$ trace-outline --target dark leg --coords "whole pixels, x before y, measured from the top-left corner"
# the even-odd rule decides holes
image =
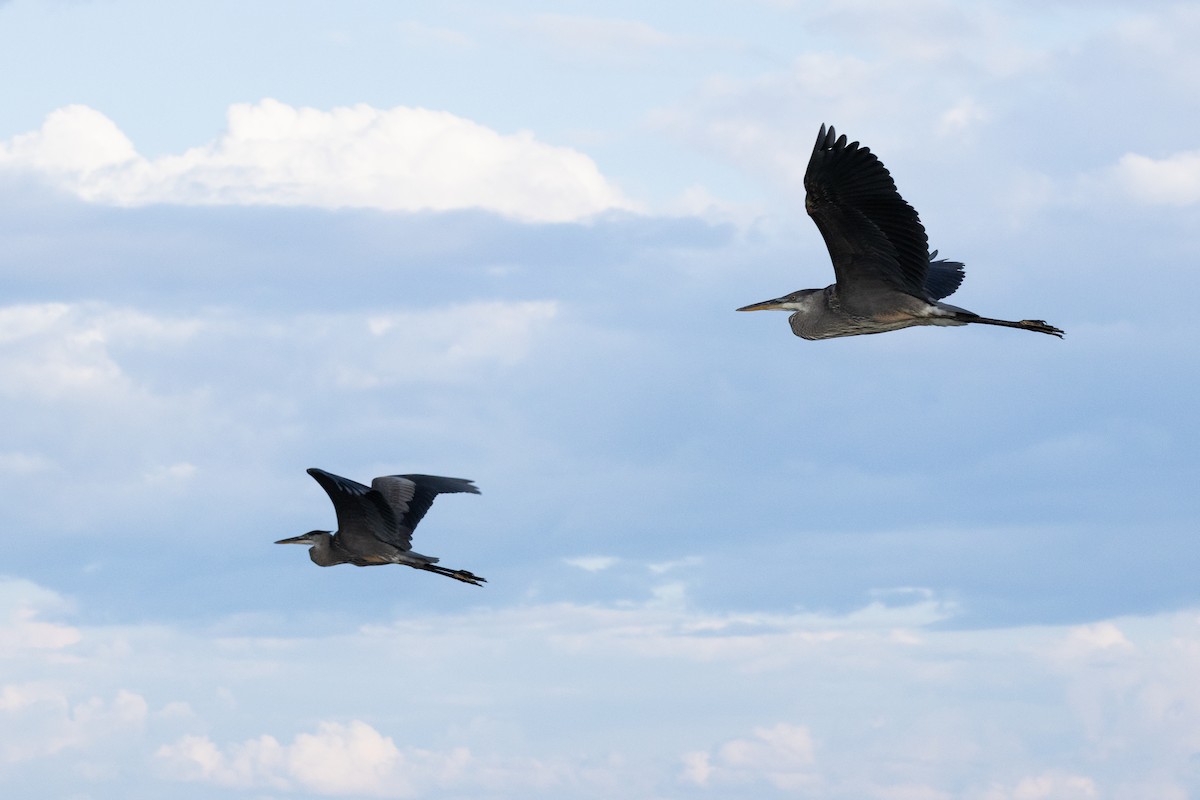
[[[416,568],[432,572],[452,578],[456,580],[478,586],[482,585],[487,580],[466,570],[453,570],[431,564],[427,564]]]
[[[969,323],[979,323],[1028,330],[1047,334],[1062,338],[1065,333],[1061,330],[1041,320],[1032,320],[1010,321],[987,318],[968,313],[956,314],[956,318]]]

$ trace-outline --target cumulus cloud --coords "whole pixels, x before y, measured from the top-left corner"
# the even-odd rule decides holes
[[[323,795],[360,795],[389,798],[404,798],[427,795],[432,789],[486,787],[503,771],[505,788],[542,787],[556,782],[549,769],[530,759],[501,760],[476,758],[467,747],[457,747],[442,751],[410,747],[400,749],[391,738],[360,720],[347,723],[321,722],[315,732],[297,734],[289,745],[266,735],[222,748],[205,736],[185,736],[175,743],[160,747],[156,754],[179,780],[206,782],[226,787],[301,790]]]
[[[23,579],[0,578],[0,658],[13,656],[25,650],[52,651],[64,649],[78,642],[81,637],[80,631],[72,626],[42,620],[40,617],[48,612],[61,611],[69,608],[69,603],[58,594]]]
[[[591,158],[573,149],[545,144],[526,131],[506,135],[445,111],[405,107],[378,109],[363,104],[327,110],[293,107],[269,98],[254,104],[236,104],[229,108],[226,133],[217,141],[176,154],[152,159],[143,158],[111,119],[86,106],[74,105],[52,111],[41,128],[0,143],[0,169],[35,171],[87,201],[128,206],[155,203],[363,207],[402,211],[480,208],[524,220],[551,221],[579,220],[607,210],[635,207],[601,173]]]
[[[94,745],[106,737],[140,730],[148,715],[148,705],[141,695],[125,690],[119,690],[111,700],[95,697],[73,704],[65,692],[43,683],[8,684],[0,688],[0,719],[7,723],[0,727],[15,734],[0,735],[0,761],[13,763],[51,756],[67,749],[82,749]]]
[[[1111,172],[1119,187],[1139,202],[1151,205],[1189,205],[1200,202],[1200,149],[1176,153],[1161,159],[1155,159],[1135,153],[1129,153],[1121,157]]]
[[[1118,626],[1111,622],[1101,622],[1080,626],[1071,629],[1064,643],[1063,653],[1071,655],[1088,655],[1100,652],[1132,648],[1133,646]]]
[[[813,737],[806,727],[783,723],[769,727],[755,729],[752,737],[734,739],[726,742],[712,752],[693,752],[684,756],[683,780],[702,786],[725,783],[751,783],[763,779],[780,790],[798,790],[811,785],[817,780],[813,767],[815,762]]]

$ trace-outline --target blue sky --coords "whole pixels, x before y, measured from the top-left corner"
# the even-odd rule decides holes
[[[0,1],[0,69],[12,76],[0,107],[0,411],[9,422],[0,449],[7,544],[0,566],[0,788],[20,797],[843,798],[988,800],[1186,798],[1200,792],[1200,587],[1196,269],[1200,238],[1200,12],[1187,4],[1046,2],[458,3],[173,3]],[[802,172],[820,123],[831,123],[880,154],[944,255],[968,264],[955,304],[1001,319],[1043,318],[1068,331],[1064,341],[978,325],[809,343],[791,336],[784,314],[735,315],[735,307],[833,279],[821,238],[803,210]],[[320,570],[276,539],[335,524],[327,498],[303,470],[314,465],[356,479],[415,471],[474,478],[483,495],[442,497],[416,535],[416,549],[489,578],[483,590],[400,568]]]

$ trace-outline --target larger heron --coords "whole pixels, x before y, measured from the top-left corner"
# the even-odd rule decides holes
[[[429,509],[437,495],[443,493],[480,493],[471,480],[418,474],[385,476],[374,478],[370,487],[320,469],[311,468],[306,471],[321,485],[333,503],[338,524],[338,531],[314,530],[299,536],[280,540],[275,543],[310,545],[309,556],[314,563],[323,567],[346,563],[365,566],[396,563],[431,572],[475,585],[482,585],[485,579],[465,570],[453,570],[436,565],[439,559],[411,551],[412,532]]]
[[[806,208],[825,240],[834,268],[836,282],[824,289],[803,289],[778,298],[745,306],[737,311],[778,309],[792,311],[789,321],[795,335],[811,340],[885,332],[918,325],[954,326],[977,323],[1023,329],[1062,337],[1063,331],[1040,320],[1011,321],[988,318],[940,301],[955,292],[963,280],[963,263],[936,259],[937,251],[929,252],[927,234],[915,210],[901,197],[887,169],[869,149],[822,125],[804,177]]]

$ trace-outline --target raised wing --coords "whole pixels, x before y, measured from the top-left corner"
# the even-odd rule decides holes
[[[381,542],[397,547],[396,540],[400,539],[398,517],[386,500],[379,492],[358,482],[315,468],[311,468],[306,471],[321,485],[333,503],[338,521],[338,536],[343,547],[353,553],[361,555],[369,554],[377,551]]]
[[[805,174],[806,208],[824,238],[834,267],[839,294],[845,301],[852,301],[853,294],[881,285],[927,300],[925,284],[929,260],[927,236],[916,211],[901,197],[887,169],[869,149],[836,134],[834,128],[822,125]]]
[[[471,480],[418,474],[381,476],[373,480],[372,485],[391,505],[398,519],[400,536],[404,538],[406,547],[411,547],[412,532],[428,511],[437,495],[443,493],[480,493]]]

